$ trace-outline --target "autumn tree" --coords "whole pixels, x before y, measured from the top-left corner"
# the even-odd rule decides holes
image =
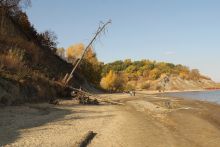
[[[116,91],[123,91],[125,89],[127,81],[128,81],[127,75],[125,73],[121,72],[120,72],[116,74],[116,81],[114,83],[114,87]]]
[[[62,46],[61,48],[57,48],[56,53],[56,54],[62,58],[63,60],[65,57],[65,50]]]
[[[76,59],[80,58],[82,54],[85,47],[84,48],[84,44],[80,43],[72,45],[71,46],[67,48],[66,53],[66,54],[68,61],[72,62],[73,61]]]
[[[163,78],[164,75],[169,77],[170,76],[177,76],[183,79],[188,80],[198,80],[202,78],[203,79],[208,79],[207,77],[200,75],[199,71],[195,69],[191,70],[187,67],[179,64],[177,65],[171,64],[173,63],[159,62],[147,60],[136,61],[132,61],[129,59],[127,59],[123,61],[121,60],[116,61],[104,65],[102,71],[102,77],[106,77],[109,73],[110,71],[114,71],[116,73],[122,73],[127,75],[128,78],[127,85],[128,88],[125,89],[131,89],[131,87],[135,87],[139,88],[146,89],[150,88],[150,81],[158,80],[159,78]],[[138,84],[130,84],[131,82],[134,83],[136,82]]]
[[[102,88],[107,90],[110,91],[120,91],[124,90],[124,89],[126,85],[127,80],[124,74],[120,73],[115,73],[114,71],[110,70],[108,74],[104,77],[102,79],[100,83],[100,84]]]
[[[97,85],[99,85],[101,78],[102,67],[102,63],[98,61],[96,54],[93,49],[94,48],[90,47],[89,48],[86,53],[80,65],[79,70],[89,81]],[[84,51],[85,47],[83,43],[79,43],[77,44],[71,45],[66,51],[67,60],[72,63],[76,63],[74,62],[79,59],[82,55],[83,51]]]
[[[69,62],[72,62],[81,57],[83,52],[85,48],[84,44],[83,43],[79,43],[77,44],[71,45],[71,46],[67,48],[66,53],[67,58]],[[98,62],[98,58],[97,60],[96,54],[92,48],[93,47],[89,47],[89,48],[84,57],[84,61],[85,60],[93,64],[97,64]]]
[[[106,76],[102,78],[100,84],[102,88],[109,91],[113,91],[114,89],[114,83],[116,80],[116,76],[115,71],[114,73],[111,69],[110,71]]]
[[[127,81],[125,86],[125,90],[130,91],[132,91],[136,89],[137,81]]]
[[[189,77],[190,69],[187,67],[179,64],[175,66],[173,70],[173,74],[179,75],[180,77],[180,78],[184,79],[189,80]]]
[[[150,71],[149,76],[150,81],[151,80],[155,80],[159,78],[161,73],[160,74],[160,70],[156,68],[154,68],[154,69]]]
[[[192,69],[190,73],[190,75],[189,75],[191,80],[195,80],[195,81],[200,79],[200,77],[201,77],[198,69]]]

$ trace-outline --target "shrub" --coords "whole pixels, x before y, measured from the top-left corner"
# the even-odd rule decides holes
[[[128,82],[125,88],[125,90],[130,91],[131,91],[135,90],[135,86],[136,87],[134,82]]]
[[[115,73],[115,72],[111,70],[105,77],[103,77],[100,83],[101,87],[104,89],[111,91],[123,91],[125,89],[125,85],[127,80],[125,75],[121,73]]]
[[[156,91],[157,89],[160,93],[162,89],[162,86],[161,85],[157,85],[156,87]]]
[[[143,82],[141,85],[141,89],[146,89],[147,91],[150,87],[150,83],[148,82]]]
[[[5,68],[11,70],[13,70],[18,71],[18,70],[23,68],[24,66],[23,58],[24,56],[24,52],[20,50],[16,49],[10,49],[9,51],[4,54],[1,54],[0,57],[0,67]]]
[[[200,74],[198,69],[192,69],[190,72],[189,76],[191,80],[192,80],[196,81],[200,79]]]
[[[151,70],[149,76],[149,77],[151,80],[155,80],[159,78],[161,73],[160,73],[159,69],[155,68],[156,69]]]
[[[187,73],[181,72],[179,74],[180,78],[185,80],[189,79],[189,75]]]

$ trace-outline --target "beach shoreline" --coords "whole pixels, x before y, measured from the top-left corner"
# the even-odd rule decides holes
[[[161,97],[148,92],[140,93],[138,92],[136,96],[130,96],[127,94],[103,94],[99,96],[118,102],[125,104],[123,105],[116,105],[102,104],[98,106],[78,105],[69,100],[61,101],[60,105],[40,104],[28,104],[20,106],[15,106],[5,107],[0,109],[0,129],[4,132],[0,136],[0,145],[7,146],[77,146],[87,132],[92,131],[96,133],[89,146],[93,147],[102,146],[126,146],[130,147],[135,146],[171,146],[175,147],[196,146],[208,146],[212,147],[220,145],[220,115],[220,105],[202,101],[170,97]]]

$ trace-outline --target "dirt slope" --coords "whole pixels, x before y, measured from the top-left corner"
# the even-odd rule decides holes
[[[213,81],[209,79],[200,79],[196,81],[192,80],[185,80],[177,76],[170,76],[169,78],[169,82],[166,83],[165,90],[202,90],[202,89],[218,87],[216,83]],[[161,82],[163,81],[163,77],[161,77],[161,78],[155,81],[152,81],[151,84],[151,89],[155,90],[158,85],[160,85],[162,86]]]

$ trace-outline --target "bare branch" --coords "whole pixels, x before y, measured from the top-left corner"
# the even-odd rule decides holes
[[[70,80],[73,76],[73,74],[80,63],[84,57],[86,53],[90,46],[92,46],[93,43],[96,39],[102,32],[103,31],[104,31],[107,25],[111,23],[111,20],[110,20],[107,22],[102,24],[104,25],[100,26],[99,26],[95,34],[95,35],[85,49],[81,57],[77,62],[75,66],[73,68],[68,78],[64,84],[66,86]]]

